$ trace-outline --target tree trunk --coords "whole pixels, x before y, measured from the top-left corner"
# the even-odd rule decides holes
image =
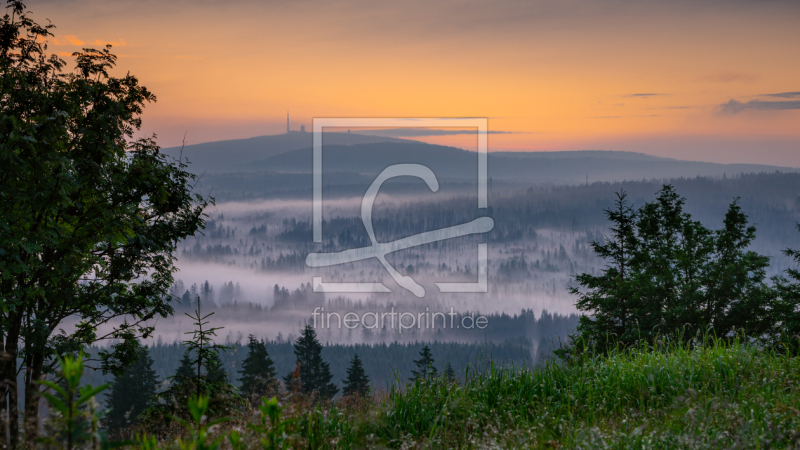
[[[8,355],[5,351],[5,345],[3,345],[2,352],[0,352],[0,447],[7,448],[9,435],[8,434],[8,410],[7,405],[9,389],[12,387],[9,382],[7,365]]]
[[[16,382],[16,359],[15,357],[12,365],[14,378],[13,380],[13,384],[8,391],[8,403],[9,449],[16,449],[19,443],[19,418],[18,397],[19,387]]]
[[[0,368],[0,446],[7,448],[9,441],[9,432],[8,427],[9,423],[8,416],[8,402],[10,390],[14,387],[7,375],[8,371],[7,364],[5,360],[8,354],[4,352],[0,357],[2,360],[2,368]]]
[[[0,376],[2,404],[0,411],[4,422],[0,433],[2,446],[8,444],[9,449],[15,449],[19,443],[18,402],[17,367],[17,361],[19,338],[19,329],[12,314],[7,323],[12,325],[6,333],[2,358],[0,358]]]
[[[43,352],[40,351],[33,354],[31,360],[31,364],[27,367],[25,393],[25,439],[26,447],[32,450],[36,448],[36,441],[39,431],[39,411],[40,389],[39,382],[41,377],[44,360]]]

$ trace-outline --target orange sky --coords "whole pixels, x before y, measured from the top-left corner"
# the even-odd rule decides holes
[[[361,0],[325,1],[189,0],[28,1],[37,21],[49,18],[57,27],[50,49],[66,55],[82,47],[113,43],[121,71],[131,71],[158,96],[158,102],[145,110],[145,132],[158,134],[162,146],[178,145],[186,132],[188,144],[283,132],[288,108],[295,130],[315,117],[489,117],[490,130],[514,132],[490,137],[490,150],[526,150],[617,149],[695,160],[776,164],[800,167],[800,5],[796,0],[763,2],[751,0],[623,0],[405,1],[381,2]],[[440,142],[467,145],[470,138],[437,138]]]

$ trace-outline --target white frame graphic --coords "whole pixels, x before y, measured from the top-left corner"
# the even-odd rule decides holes
[[[313,185],[312,222],[313,242],[322,243],[322,147],[322,133],[325,128],[476,128],[478,141],[477,149],[478,209],[487,208],[488,198],[487,136],[488,132],[488,118],[314,118],[313,123]],[[309,254],[306,262],[309,267],[318,267],[375,257],[383,260],[386,252],[397,251],[399,239],[393,243],[379,244],[373,240],[373,246],[349,251],[350,256],[319,253]],[[491,230],[493,226],[492,218],[480,218],[470,223],[405,238],[405,248],[427,242],[443,240],[468,234],[482,233]],[[442,293],[488,292],[488,245],[482,242],[478,247],[478,281],[474,283],[434,283]],[[313,277],[312,287],[314,292],[340,293],[361,293],[392,292],[383,283],[339,282],[323,282],[321,277]],[[424,178],[434,193],[438,188],[438,183],[430,170],[424,166],[411,164],[390,166],[384,172],[402,165],[405,172],[389,176],[409,175]],[[402,277],[389,266],[387,268],[398,283],[419,297],[424,296],[424,289],[408,277]],[[370,189],[377,191],[381,183],[374,184]],[[362,203],[362,221],[367,207]],[[382,255],[376,247],[385,247]],[[370,213],[372,203],[368,202]],[[342,256],[337,259],[330,256]]]

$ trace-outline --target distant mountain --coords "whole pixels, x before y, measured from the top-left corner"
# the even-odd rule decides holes
[[[489,175],[496,183],[527,184],[573,184],[598,181],[615,181],[706,176],[719,177],[745,173],[777,172],[799,172],[793,168],[748,164],[721,164],[678,160],[631,152],[586,150],[550,152],[489,152]],[[190,170],[196,173],[209,173],[201,184],[219,194],[258,196],[283,192],[304,192],[311,189],[312,153],[312,133],[293,132],[285,134],[191,145],[183,147],[183,156],[191,161]],[[323,135],[323,158],[324,184],[330,186],[350,186],[346,191],[361,192],[381,170],[390,165],[401,163],[417,163],[427,165],[442,180],[449,179],[448,185],[474,185],[477,171],[477,153],[456,148],[423,143],[418,141],[358,134],[329,132]],[[181,148],[169,148],[162,151],[173,156],[181,155]],[[401,183],[414,181],[397,179]]]
[[[389,165],[403,163],[419,163],[428,166],[439,176],[456,177],[464,177],[475,171],[477,166],[477,154],[452,147],[442,146],[410,141],[402,142],[387,142],[344,146],[340,145],[324,145],[323,150],[323,172],[355,172],[376,175]],[[249,165],[252,170],[266,170],[287,173],[306,173],[311,172],[313,164],[311,147],[283,153],[260,161],[254,161]]]
[[[220,141],[161,149],[163,153],[177,158],[181,155],[189,160],[191,164],[189,170],[195,173],[212,172],[251,171],[250,163],[289,151],[313,147],[312,139],[313,133],[294,131],[286,134],[252,137],[254,138]],[[326,132],[323,135],[323,145],[350,145],[383,142],[409,142],[400,139],[374,136],[367,136],[354,133]]]
[[[719,176],[743,173],[776,172],[797,172],[797,169],[774,166],[746,164],[722,164],[686,161],[656,157],[638,153],[611,151],[577,151],[573,152],[490,152],[488,158],[489,176],[496,180],[536,183],[573,183],[586,181],[587,175],[590,181],[613,181],[705,176]],[[397,142],[360,144],[346,146],[325,145],[323,155],[323,173],[340,172],[353,172],[374,176],[387,166],[400,163],[417,163],[426,165],[441,177],[464,179],[474,179],[477,169],[477,153],[450,147],[405,141]],[[260,161],[253,161],[248,167],[252,170],[265,170],[284,173],[309,173],[312,169],[312,149],[308,148],[286,152]]]
[[[673,159],[653,156],[642,153],[606,150],[578,150],[576,151],[551,151],[529,152],[492,152],[493,155],[523,158],[537,158],[560,159],[595,158],[601,158],[625,160],[656,161],[676,161]]]

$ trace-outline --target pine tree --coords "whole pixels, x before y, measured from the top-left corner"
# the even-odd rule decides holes
[[[450,382],[454,382],[455,380],[455,372],[449,360],[446,364],[444,371],[444,376],[446,380]]]
[[[207,360],[204,364],[206,371],[206,377],[210,383],[215,383],[225,385],[229,385],[228,375],[225,369],[218,353],[210,353]]]
[[[419,353],[421,357],[419,360],[413,360],[418,370],[412,370],[413,377],[409,379],[412,381],[419,380],[427,381],[428,379],[437,375],[437,370],[433,365],[434,359],[432,358],[432,354],[428,346],[426,344]]]
[[[577,308],[582,311],[592,311],[591,317],[581,316],[579,329],[584,336],[598,337],[592,345],[601,345],[605,343],[603,336],[614,336],[616,341],[631,344],[639,338],[636,319],[632,316],[637,307],[634,303],[633,259],[639,245],[635,232],[637,213],[627,201],[627,194],[622,190],[618,194],[614,209],[608,209],[604,211],[607,218],[611,223],[611,234],[602,242],[592,242],[591,246],[595,254],[607,261],[606,268],[597,276],[587,273],[577,275],[576,280],[580,286],[588,291],[581,292],[578,287],[570,287],[571,293],[578,296]]]
[[[152,367],[153,361],[149,355],[147,348],[141,348],[137,359],[122,375],[115,377],[106,405],[111,410],[106,417],[106,426],[113,431],[121,430],[136,423],[136,418],[146,409],[150,406],[151,398],[155,395],[158,382],[156,372]]]
[[[212,395],[216,392],[228,392],[231,387],[228,383],[227,377],[222,369],[218,354],[222,351],[228,350],[230,348],[213,342],[217,330],[222,329],[222,327],[203,328],[209,324],[208,318],[214,314],[213,312],[204,316],[200,312],[201,299],[198,298],[198,308],[193,315],[185,314],[195,321],[196,329],[185,334],[192,334],[193,338],[184,342],[187,346],[186,355],[192,358],[191,363],[193,372],[194,390],[194,395],[198,396],[203,394]],[[176,380],[179,384],[184,380]]]
[[[294,347],[294,351],[299,367],[299,372],[302,391],[309,394],[316,392],[320,399],[325,400],[331,399],[338,392],[338,388],[331,382],[332,376],[330,369],[329,364],[322,359],[321,354],[322,346],[317,339],[314,329],[308,324],[302,331],[300,336],[296,341]],[[293,386],[292,373],[285,375],[284,380],[286,386]]]
[[[350,366],[347,370],[347,376],[343,390],[343,394],[347,396],[354,395],[365,397],[370,393],[369,379],[364,370],[362,362],[357,354],[355,354]]]
[[[200,292],[200,300],[202,300],[203,304],[213,309],[217,306],[214,300],[214,292],[213,287],[207,280],[201,285]]]
[[[180,299],[180,306],[175,308],[177,310],[182,310],[187,311],[191,310],[192,299],[190,291],[187,289],[182,295]]]
[[[773,304],[773,316],[772,321],[776,324],[771,332],[773,344],[782,344],[777,347],[797,353],[800,342],[797,338],[800,334],[800,270],[796,267],[786,269],[785,276],[772,277],[776,287],[777,297]],[[793,249],[784,249],[784,255],[792,259],[796,265],[800,265],[800,251]],[[800,222],[795,226],[800,232]]]
[[[592,317],[582,316],[574,339],[575,347],[604,353],[618,345],[628,347],[642,341],[652,344],[663,338],[686,341],[703,332],[725,339],[741,333],[757,339],[769,334],[775,323],[774,315],[781,303],[774,301],[775,293],[765,282],[769,259],[748,249],[755,236],[755,227],[750,225],[736,198],[729,207],[720,230],[710,230],[684,210],[685,201],[671,185],[663,185],[655,200],[634,211],[625,201],[625,193],[619,194],[615,210],[606,210],[606,217],[612,222],[611,235],[602,243],[592,243],[593,251],[607,262],[598,276],[585,273],[575,277],[580,287],[571,290],[579,296],[576,306],[579,310],[591,313]],[[571,349],[559,349],[553,352],[564,358],[570,358]],[[782,283],[776,282],[779,291]]]
[[[705,269],[704,286],[702,300],[706,307],[702,309],[701,323],[708,323],[708,328],[718,335],[731,335],[743,330],[748,336],[761,337],[772,329],[771,316],[776,309],[773,299],[773,290],[765,284],[766,270],[769,266],[769,257],[761,255],[749,249],[751,243],[755,238],[756,228],[748,222],[748,218],[741,210],[738,197],[729,207],[723,222],[723,228],[717,231],[712,242],[714,257]],[[786,317],[777,319],[782,322]]]
[[[230,383],[219,356],[219,352],[230,348],[213,343],[216,331],[223,327],[205,327],[210,323],[207,319],[215,313],[201,315],[201,299],[198,298],[198,308],[193,315],[185,314],[195,321],[196,330],[185,333],[193,335],[191,339],[183,342],[187,347],[176,375],[167,378],[172,382],[169,388],[156,396],[163,402],[152,405],[145,413],[147,427],[152,430],[160,429],[168,423],[169,416],[188,417],[185,409],[189,399],[203,395],[209,398],[209,414],[216,416],[228,414],[233,410],[243,405],[243,400]]]
[[[190,353],[187,349],[184,353],[179,366],[173,378],[176,382],[181,382],[185,380],[190,380],[197,376]]]
[[[244,397],[251,400],[259,399],[264,396],[268,396],[276,391],[277,387],[276,372],[273,362],[267,353],[266,342],[257,340],[254,335],[249,335],[248,354],[242,365],[242,370],[238,371],[241,375],[241,386],[240,390]]]

